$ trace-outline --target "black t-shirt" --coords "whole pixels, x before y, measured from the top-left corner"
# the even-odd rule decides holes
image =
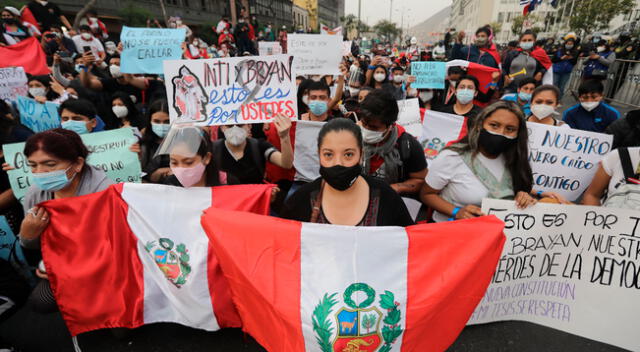
[[[124,85],[119,83],[116,78],[100,78],[100,83],[101,81],[103,87],[103,91],[108,93],[113,94],[119,91],[126,93],[128,95],[132,95],[136,97],[135,103],[141,102],[141,90],[128,84]]]
[[[370,188],[370,197],[377,195],[379,198],[378,203],[376,226],[409,226],[414,224],[404,202],[400,196],[386,183],[367,176],[363,176]],[[311,218],[313,197],[315,197],[320,189],[322,182],[322,178],[319,178],[303,186],[287,200],[281,214],[282,218],[305,222],[309,222]],[[368,208],[367,213],[374,210]]]
[[[61,12],[59,8],[55,3],[49,2],[43,6],[40,2],[36,1],[31,1],[27,6],[32,13],[39,25],[42,32],[49,30],[52,25],[61,25],[60,16],[61,16]]]
[[[241,159],[236,160],[225,145],[224,140],[220,140],[213,144],[213,148],[214,162],[218,163],[220,170],[226,172],[235,178],[241,184],[258,184],[263,183],[266,162],[277,149],[273,145],[266,141],[261,139],[248,138],[245,146],[244,153]]]
[[[471,110],[467,113],[463,115],[463,116],[467,118],[467,126],[469,130],[472,127],[476,117],[482,110],[481,108],[474,104]],[[452,105],[441,106],[438,110],[438,111],[451,114],[458,115],[454,110],[455,103]]]

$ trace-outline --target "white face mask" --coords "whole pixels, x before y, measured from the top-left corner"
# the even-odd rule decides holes
[[[606,48],[607,47],[602,46],[598,46],[600,47],[597,47],[597,52],[604,52]]]
[[[397,83],[402,83],[405,79],[404,75],[395,75],[393,78],[394,82]]]
[[[586,110],[590,112],[591,111],[598,107],[598,105],[601,103],[599,102],[581,102],[581,106]]]
[[[551,115],[555,112],[555,108],[553,106],[544,104],[536,104],[531,106],[531,111],[534,116],[540,119],[543,119]]]
[[[81,35],[82,39],[86,40],[90,40],[92,39],[92,35],[89,33],[83,32],[85,33],[81,33]]]
[[[36,87],[32,88],[29,88],[28,90],[29,92],[33,97],[46,96],[46,89],[41,87]]]
[[[385,135],[387,131],[372,131],[365,128],[361,126],[361,129],[363,137],[363,141],[368,144],[375,144],[381,142],[384,138]]]
[[[120,71],[120,67],[117,65],[110,65],[109,69],[110,73],[113,78],[118,78],[122,76],[121,72]]]
[[[374,74],[374,80],[378,82],[383,82],[385,80],[386,76],[384,73],[378,73]]]
[[[123,118],[127,116],[128,114],[128,108],[125,106],[116,105],[112,107],[112,110],[115,116],[119,118]]]
[[[420,98],[423,102],[427,102],[432,100],[433,96],[433,91],[427,91],[425,92],[420,92],[419,95]]]
[[[247,136],[247,131],[243,128],[238,126],[234,126],[230,128],[227,128],[224,132],[225,139],[230,145],[235,146],[240,146],[246,140]]]

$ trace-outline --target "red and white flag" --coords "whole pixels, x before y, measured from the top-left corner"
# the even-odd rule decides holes
[[[242,215],[237,212],[209,209],[202,218],[202,225],[209,236],[243,322],[243,330],[250,334],[269,351],[318,351],[327,352],[358,351],[443,351],[455,340],[483,295],[495,270],[505,239],[502,232],[504,223],[492,216],[469,220],[406,227],[351,227],[304,223],[250,214]]]
[[[493,72],[500,72],[499,69],[464,60],[453,60],[446,63],[447,68],[456,66],[465,68],[468,74],[476,77],[479,81],[480,87],[477,88],[485,94],[491,86]]]
[[[267,214],[272,185],[227,186],[210,188],[183,188],[159,185],[125,183],[113,186],[104,191],[82,197],[54,200],[42,203],[50,214],[50,224],[42,237],[42,253],[53,292],[61,312],[72,335],[97,329],[120,327],[133,328],[153,322],[172,322],[207,330],[217,330],[222,327],[237,327],[242,324],[232,303],[227,283],[213,254],[211,244],[199,222],[203,211],[211,206]],[[245,213],[237,212],[235,216],[243,217]]]
[[[433,160],[443,148],[463,138],[467,133],[467,128],[466,117],[457,115],[439,112],[431,110],[426,110],[424,117],[421,136],[419,140],[424,150],[425,156],[428,160]]]

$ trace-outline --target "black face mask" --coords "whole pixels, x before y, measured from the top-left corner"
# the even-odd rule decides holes
[[[360,164],[355,165],[350,167],[346,167],[341,165],[337,165],[332,167],[320,167],[320,174],[325,181],[332,187],[340,191],[344,191],[351,187],[355,182],[360,174],[361,174],[362,168]]]
[[[518,140],[515,138],[511,139],[504,136],[500,134],[494,134],[489,132],[483,128],[479,136],[479,145],[483,148],[485,152],[492,156],[498,156],[504,151],[510,148]]]
[[[18,23],[18,21],[12,18],[4,18],[6,19],[2,19],[2,23],[3,22],[8,25],[17,25]]]

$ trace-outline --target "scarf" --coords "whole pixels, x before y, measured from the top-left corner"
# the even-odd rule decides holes
[[[377,155],[383,158],[383,163],[380,167],[384,170],[385,179],[389,184],[393,184],[399,182],[400,177],[398,169],[403,165],[399,151],[395,146],[398,139],[398,131],[396,125],[392,129],[386,142],[380,145],[370,145],[365,143],[364,148],[363,174],[367,175],[369,173],[371,166],[371,158]]]

